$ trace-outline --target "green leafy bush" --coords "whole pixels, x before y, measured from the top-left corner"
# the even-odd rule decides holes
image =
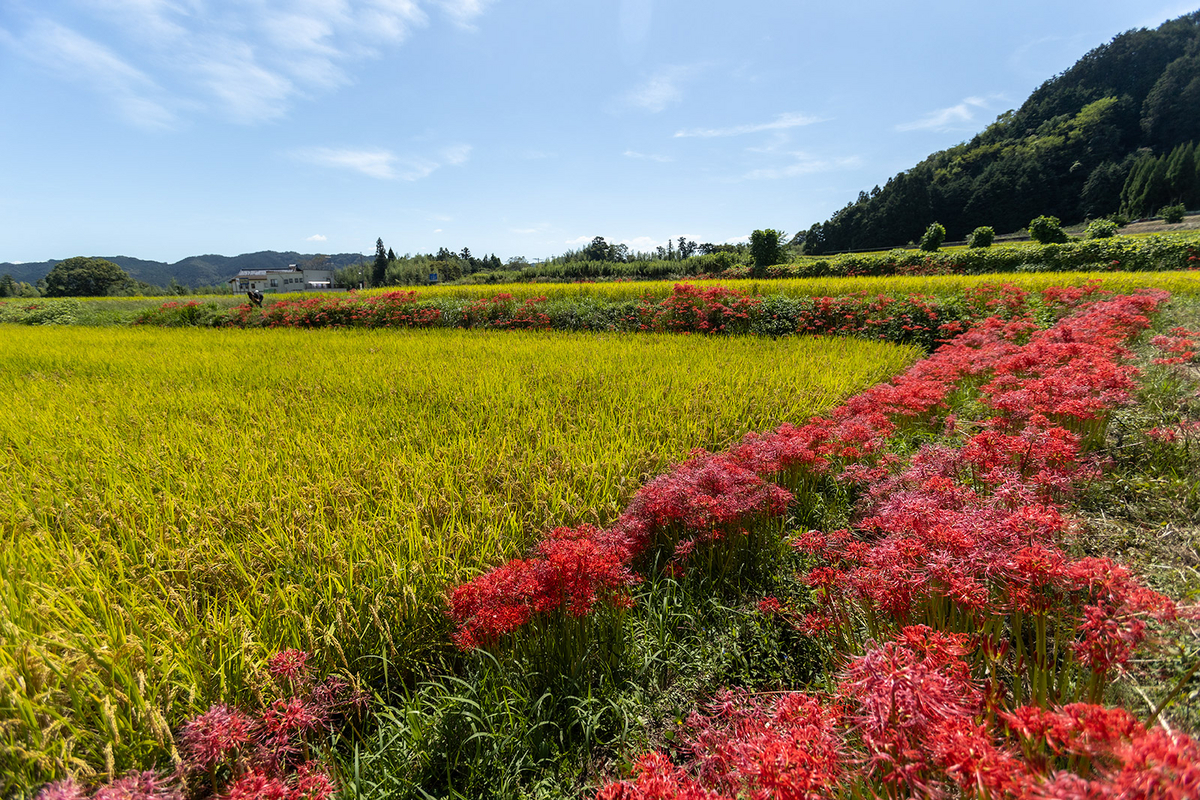
[[[1186,211],[1184,204],[1180,203],[1174,205],[1166,206],[1161,209],[1159,213],[1165,223],[1172,224],[1177,224],[1183,221]]]
[[[1041,244],[1051,244],[1066,243],[1069,239],[1062,229],[1060,220],[1054,216],[1042,215],[1032,220],[1029,225],[1029,232],[1031,239]]]
[[[30,325],[71,325],[76,323],[81,311],[81,304],[75,300],[40,300],[32,302],[25,300],[12,300],[0,304],[0,322]]]
[[[945,240],[946,236],[946,230],[944,226],[937,222],[932,222],[922,236],[919,247],[922,251],[929,252],[933,252],[937,251]]]
[[[989,226],[979,226],[969,236],[967,242],[969,248],[985,248],[989,247],[993,244],[995,236],[995,232],[993,228]]]
[[[1110,238],[1116,235],[1118,230],[1118,224],[1114,221],[1107,219],[1097,219],[1089,223],[1086,229],[1084,238],[1088,240]]]

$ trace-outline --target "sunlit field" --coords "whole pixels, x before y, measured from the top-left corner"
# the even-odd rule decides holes
[[[287,646],[313,650],[324,667],[378,678],[384,667],[411,675],[440,658],[447,629],[441,602],[446,587],[516,554],[552,526],[610,522],[642,483],[698,447],[720,449],[747,431],[800,421],[913,362],[918,350],[847,339],[534,334],[449,331],[144,330],[0,326],[0,685],[0,773],[25,786],[67,769],[129,769],[172,751],[171,728],[217,699],[237,703],[255,696],[265,655]]]

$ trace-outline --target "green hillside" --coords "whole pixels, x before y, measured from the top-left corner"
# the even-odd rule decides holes
[[[1200,181],[1196,174],[1195,142],[1200,140],[1200,10],[1157,27],[1128,31],[1088,53],[1070,69],[1044,82],[1017,111],[1008,111],[971,140],[935,154],[850,203],[825,222],[814,225],[806,232],[805,251],[812,254],[893,246],[917,239],[934,220],[945,226],[950,239],[962,239],[976,227],[988,225],[999,231],[1018,230],[1039,214],[1055,215],[1067,223],[1119,213],[1135,218],[1156,213],[1163,205],[1181,202],[1190,207],[1200,206]]]

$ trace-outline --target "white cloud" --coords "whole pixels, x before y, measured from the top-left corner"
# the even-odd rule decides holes
[[[567,245],[577,245],[588,244],[593,240],[594,236],[584,235],[571,240],[564,242]]]
[[[857,156],[843,157],[828,159],[814,158],[802,152],[795,152],[790,154],[794,160],[790,163],[779,167],[762,168],[753,170],[743,175],[742,179],[753,180],[786,178],[821,172],[826,172],[847,169],[855,169],[862,166],[862,159]]]
[[[624,101],[626,105],[646,110],[654,113],[661,112],[670,105],[680,102],[683,98],[681,84],[699,71],[695,66],[676,66],[663,68],[625,95]]]
[[[399,156],[389,150],[378,148],[366,148],[362,149],[317,147],[299,149],[291,152],[290,156],[299,161],[320,166],[350,170],[375,179],[414,181],[425,178],[444,165],[460,165],[466,162],[471,147],[459,144],[444,148],[436,159],[417,155]]]
[[[453,165],[460,165],[466,163],[471,153],[472,147],[466,144],[457,144],[445,148],[441,151],[442,159],[446,164]]]
[[[5,36],[4,40],[20,54],[66,80],[87,85],[108,99],[131,124],[148,129],[160,129],[175,126],[177,115],[168,107],[169,99],[166,92],[149,76],[124,60],[109,48],[57,23],[44,20],[32,26],[23,37]]]
[[[93,42],[54,22],[62,13],[46,2],[27,32],[3,38],[20,43],[18,53],[69,80],[90,83],[95,91],[110,96],[136,124],[157,128],[172,123],[177,112],[214,111],[235,122],[250,124],[279,118],[289,112],[295,101],[350,83],[355,62],[380,56],[430,21],[424,8],[436,8],[457,25],[468,26],[483,13],[493,0],[257,0],[253,2],[216,4],[202,0],[76,0],[94,18],[88,28]]]
[[[621,240],[620,244],[625,244],[631,251],[638,252],[647,252],[655,250],[659,246],[665,246],[665,242],[657,240],[647,236],[641,236],[630,239]]]
[[[722,128],[700,128],[680,130],[673,135],[677,137],[695,137],[704,138],[727,137],[767,131],[778,131],[812,124],[824,120],[797,113],[783,113],[771,122],[745,124]]]
[[[327,236],[319,234],[315,234],[308,237],[304,241],[318,242],[322,242],[327,241]]]
[[[439,4],[447,15],[459,25],[468,28],[472,28],[474,19],[483,13],[493,0],[439,0]]]
[[[918,130],[939,131],[959,130],[965,128],[969,129],[974,127],[976,110],[986,109],[989,105],[986,99],[978,97],[968,97],[956,105],[935,111],[918,120],[912,122],[897,124],[894,129],[903,132]]]
[[[258,64],[251,48],[244,44],[230,43],[222,52],[220,59],[205,59],[196,64],[201,82],[218,101],[225,114],[237,122],[252,123],[281,117],[287,110],[289,101],[295,86],[285,77]]]
[[[395,166],[396,156],[389,151],[380,149],[357,150],[316,147],[294,151],[291,155],[298,160],[321,166],[349,169],[370,177],[380,179],[393,179],[398,177]]]
[[[660,163],[665,163],[672,162],[674,158],[658,154],[646,154],[631,150],[627,150],[622,154],[626,157],[634,159],[654,161]]]

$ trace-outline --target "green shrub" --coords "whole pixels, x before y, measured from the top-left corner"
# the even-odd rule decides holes
[[[1186,211],[1184,204],[1180,203],[1174,205],[1166,206],[1161,209],[1159,213],[1165,223],[1172,224],[1177,224],[1183,221]]]
[[[1042,244],[1049,244],[1066,243],[1069,239],[1061,227],[1061,223],[1058,217],[1042,215],[1032,220],[1029,225],[1029,232],[1031,239]]]
[[[945,240],[946,236],[946,228],[937,222],[932,222],[920,239],[920,250],[927,252],[933,252],[937,251]]]
[[[1097,239],[1110,238],[1116,235],[1118,230],[1118,224],[1114,221],[1107,219],[1097,219],[1089,223],[1085,231],[1084,239]]]
[[[969,248],[985,248],[989,247],[993,244],[995,236],[995,232],[993,228],[989,226],[979,226],[969,236],[967,242]]]
[[[0,322],[29,325],[75,325],[82,308],[78,300],[68,299],[61,300],[40,300],[33,302],[21,300],[11,300],[0,304]]]

